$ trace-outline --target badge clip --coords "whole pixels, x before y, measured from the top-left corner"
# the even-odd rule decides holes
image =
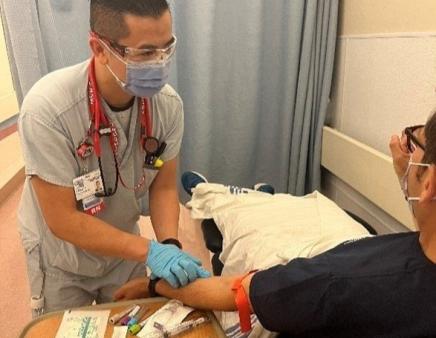
[[[79,145],[76,150],[77,155],[82,159],[84,159],[92,155],[94,149],[93,145],[89,142],[85,140],[81,143]]]

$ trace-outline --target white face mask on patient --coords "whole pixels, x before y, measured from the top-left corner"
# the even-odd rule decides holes
[[[406,171],[401,180],[401,188],[404,194],[405,198],[408,203],[409,209],[411,212],[413,217],[415,218],[415,215],[413,206],[413,202],[420,201],[420,197],[413,197],[409,196],[408,189],[408,176],[412,165],[429,168],[432,165],[428,164],[415,162],[412,161],[412,157],[410,157]]]

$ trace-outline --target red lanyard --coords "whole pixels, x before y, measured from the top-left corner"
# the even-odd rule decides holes
[[[88,91],[88,95],[89,105],[91,124],[93,124],[93,129],[88,132],[92,133],[95,154],[99,159],[101,155],[100,135],[110,134],[110,142],[113,154],[116,155],[118,150],[119,142],[118,133],[115,127],[106,115],[100,101],[98,88],[95,75],[95,59],[92,59],[89,68]],[[152,136],[152,124],[150,110],[150,104],[149,100],[141,97],[138,109],[141,115],[141,131],[140,144],[142,145],[145,138]]]
[[[116,192],[118,179],[119,179],[125,188],[134,191],[142,187],[145,182],[145,173],[133,188],[129,188],[124,182],[119,170],[117,155],[119,144],[118,132],[113,124],[106,115],[101,105],[95,73],[95,59],[93,58],[89,66],[88,87],[88,97],[91,127],[88,131],[88,136],[93,138],[94,151],[98,159],[103,183],[103,186],[105,186],[105,182],[101,160],[101,150],[100,137],[104,135],[110,135],[110,143],[114,159],[116,172],[116,178],[115,187],[112,192],[108,194],[105,187],[105,191],[106,196],[109,196]],[[141,129],[140,142],[141,148],[145,151],[144,146],[146,138],[152,138],[152,123],[150,111],[150,103],[148,99],[144,98],[140,98],[138,109],[141,115]]]

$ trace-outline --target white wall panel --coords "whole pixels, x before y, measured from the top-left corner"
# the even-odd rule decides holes
[[[436,37],[429,34],[416,34],[408,36],[393,35],[345,37],[340,39],[338,45],[338,56],[335,74],[335,87],[331,109],[331,124],[342,132],[384,153],[389,155],[388,140],[392,134],[397,134],[406,126],[424,122],[436,105]]]
[[[390,155],[388,145],[391,134],[399,134],[405,126],[426,122],[427,118],[436,107],[436,33],[394,33],[390,34],[343,36],[338,39],[332,98],[329,108],[328,124],[345,134],[385,154]],[[332,174],[325,174],[323,183],[324,193],[344,207],[353,211],[378,229],[379,233],[402,231],[406,229],[396,220],[372,203],[359,192]],[[412,225],[406,221],[407,226]]]
[[[341,130],[342,122],[342,105],[343,95],[344,81],[345,77],[344,75],[346,55],[346,39],[338,39],[337,42],[335,57],[334,75],[332,80],[331,99],[328,109],[327,116],[327,124]]]

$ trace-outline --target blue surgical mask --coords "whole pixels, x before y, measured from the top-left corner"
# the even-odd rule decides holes
[[[171,62],[171,58],[165,61],[151,64],[139,64],[127,63],[117,55],[113,53],[118,59],[126,65],[126,81],[124,82],[114,73],[108,65],[106,66],[122,88],[131,95],[138,97],[151,97],[159,92],[167,84],[168,80]]]

